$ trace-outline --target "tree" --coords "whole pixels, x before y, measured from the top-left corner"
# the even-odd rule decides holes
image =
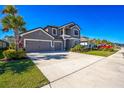
[[[7,6],[3,9],[2,14],[6,15],[1,19],[2,26],[2,30],[5,32],[10,31],[14,31],[15,38],[16,50],[20,49],[19,48],[20,34],[21,33],[26,31],[25,25],[26,23],[24,21],[22,16],[17,15],[17,11],[18,12],[16,8],[14,7],[16,6],[9,5]]]

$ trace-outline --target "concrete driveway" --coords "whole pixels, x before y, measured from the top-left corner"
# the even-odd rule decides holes
[[[66,57],[60,60],[56,59],[44,60],[37,62],[40,65],[37,65],[47,77],[51,82],[50,84],[43,87],[44,88],[51,88],[49,87],[56,88],[79,88],[84,87],[89,88],[87,87],[94,88],[115,88],[123,88],[124,86],[124,48],[122,48],[122,49],[113,55],[109,56],[110,57],[105,58],[94,56],[86,55],[75,53],[66,53],[67,55]],[[51,63],[49,62],[53,62],[53,64]],[[46,61],[46,65],[45,63]],[[53,61],[50,61],[51,60]]]
[[[28,55],[33,61],[37,66],[44,74],[48,79],[51,83],[52,84],[44,87],[53,87],[51,86],[58,87],[74,87],[70,85],[68,81],[65,83],[68,83],[69,84],[68,86],[60,85],[64,83],[57,84],[59,83],[58,81],[73,74],[78,72],[83,69],[90,66],[91,65],[92,65],[101,60],[105,58],[104,57],[89,55],[77,53],[67,52],[53,52],[49,53],[28,53]],[[76,79],[79,83],[81,81],[77,78],[75,78],[73,79],[71,79],[71,81],[75,81],[75,79]],[[84,79],[83,76],[82,79]],[[56,81],[57,85],[55,83]],[[78,77],[81,75],[77,76]],[[56,85],[53,85],[54,84]]]
[[[86,87],[95,88],[93,87],[101,88],[99,87],[108,88],[123,88],[124,86],[124,49],[121,49],[121,50],[113,55],[110,56],[101,60],[100,60],[96,63],[92,65],[91,65],[88,67],[77,72],[67,76],[61,79],[56,81],[56,82],[51,83],[51,85],[53,88],[57,87],[62,88],[62,87],[66,88],[70,87],[70,88],[74,87],[78,87],[78,88],[82,87]],[[47,87],[49,86],[44,86]]]

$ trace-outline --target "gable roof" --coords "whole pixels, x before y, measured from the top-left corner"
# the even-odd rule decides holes
[[[49,25],[43,28],[44,30],[49,27],[55,28],[59,28],[59,26],[51,26]]]
[[[49,25],[42,29],[44,29],[44,30],[49,27],[55,28],[59,28],[60,29],[64,27],[69,26],[69,28],[71,28],[75,26],[80,30],[80,29],[79,25],[75,24],[74,22],[70,22],[70,23],[65,24],[61,26],[51,26]]]
[[[21,34],[21,36],[32,33],[36,31],[40,30],[52,38],[55,39],[52,35],[49,34],[40,27],[33,29]]]
[[[80,30],[80,27],[76,24],[73,22],[69,22],[71,23],[68,23],[64,25],[60,26],[60,28],[62,28],[68,26],[71,28],[75,26]]]
[[[90,40],[86,37],[82,37],[81,36],[80,41],[85,42],[83,41],[88,41]]]

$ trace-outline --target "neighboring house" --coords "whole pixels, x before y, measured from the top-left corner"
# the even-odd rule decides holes
[[[81,37],[80,40],[80,45],[85,46],[85,48],[91,48],[89,49],[96,48],[97,47],[94,40],[90,39],[87,37]]]
[[[87,37],[81,37],[80,40],[80,45],[85,46],[87,46],[89,43],[89,38]]]
[[[15,42],[15,38],[12,36],[5,36],[3,40],[9,43],[10,44],[16,43]]]
[[[81,43],[80,42],[80,29],[78,25],[74,23],[70,23],[62,26],[48,26],[44,28],[36,28],[32,30],[25,33],[22,33],[21,35],[21,39],[23,46],[23,48],[25,48],[27,52],[31,52],[48,51],[53,51],[68,50],[77,44]]]
[[[6,41],[0,40],[0,49],[4,49],[5,48],[9,45]]]

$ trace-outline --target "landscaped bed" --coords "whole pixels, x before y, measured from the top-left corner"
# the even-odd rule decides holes
[[[105,51],[95,50],[91,50],[93,51],[83,52],[81,53],[93,55],[102,56],[106,57],[111,55],[115,53],[116,52],[118,51]]]
[[[1,62],[0,60],[0,69],[1,67],[0,76],[0,87],[3,88],[31,88],[40,87],[49,83],[49,82],[45,77],[36,66],[30,59],[19,59],[21,60],[10,62]]]
[[[70,52],[71,50],[71,52],[75,52],[87,54],[94,55],[107,57],[117,52],[119,49],[113,47],[111,48],[96,48],[98,49],[85,48],[86,47],[79,45],[74,46],[76,47],[71,48]]]

